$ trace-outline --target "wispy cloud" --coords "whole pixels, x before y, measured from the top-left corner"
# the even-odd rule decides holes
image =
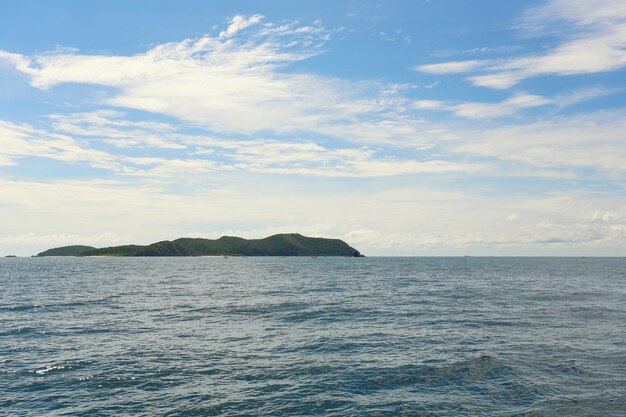
[[[272,139],[226,139],[209,135],[182,133],[176,125],[150,121],[128,121],[124,112],[105,110],[91,112],[49,115],[51,131],[0,121],[0,133],[5,145],[0,151],[0,157],[6,159],[5,165],[16,164],[14,158],[34,156],[78,164],[85,163],[95,167],[107,169],[120,175],[150,178],[163,181],[200,180],[212,172],[227,172],[232,171],[320,177],[376,177],[419,174],[463,173],[484,171],[488,168],[485,164],[465,162],[420,156],[419,149],[402,157],[393,156],[381,149],[374,150],[368,147],[325,146],[310,141],[291,138],[288,142]],[[102,143],[118,148],[115,153],[103,150]],[[159,150],[177,151],[164,156]],[[137,155],[138,150],[143,150],[142,155]]]
[[[17,124],[0,120],[0,136],[2,143],[0,150],[0,161],[5,165],[14,165],[17,158],[24,157],[35,157],[46,158],[70,163],[85,164],[95,167],[116,171],[123,171],[124,167],[118,162],[119,158],[109,153],[83,146],[71,137],[67,135],[52,133],[22,124]]]
[[[566,107],[618,93],[623,90],[600,87],[591,87],[572,91],[552,97],[546,97],[539,95],[519,92],[499,102],[457,102],[438,100],[416,100],[411,103],[412,108],[419,110],[444,111],[451,112],[457,116],[472,119],[495,119],[513,115],[523,110],[537,107],[550,106],[558,111]]]
[[[256,134],[262,132],[294,133],[301,132],[326,134],[363,143],[371,140],[400,141],[415,138],[423,127],[411,122],[402,123],[402,128],[388,131],[386,126],[377,123],[390,120],[389,114],[400,115],[403,103],[388,96],[389,87],[376,82],[362,82],[326,77],[309,73],[284,71],[286,66],[322,53],[322,47],[333,32],[318,24],[310,25],[261,23],[261,15],[232,17],[229,27],[216,37],[210,35],[159,45],[143,53],[130,56],[104,55],[84,55],[74,52],[52,52],[40,55],[28,56],[4,52],[0,56],[29,76],[34,87],[45,89],[66,83],[94,84],[116,88],[115,92],[102,100],[102,104],[168,115],[217,132],[232,134]],[[351,136],[358,131],[368,134],[363,138]],[[242,34],[243,29],[254,26],[254,30]]]
[[[150,147],[175,150],[186,149],[185,145],[172,140],[168,140],[170,134],[176,130],[171,124],[153,121],[133,121],[125,120],[126,113],[112,110],[98,110],[91,112],[49,115],[48,117],[51,121],[51,128],[58,132],[70,135],[101,139],[105,142],[119,148],[138,147]]]
[[[226,38],[234,36],[238,32],[246,28],[259,23],[263,17],[261,14],[256,14],[249,17],[246,17],[241,15],[237,15],[231,18],[229,22],[229,25],[225,31],[220,32],[219,38]]]
[[[413,108],[421,110],[428,110],[449,111],[458,116],[471,119],[490,119],[512,115],[522,109],[544,106],[553,103],[552,100],[542,96],[522,93],[518,93],[503,101],[494,103],[482,102],[475,102],[451,103],[443,101],[431,100],[418,100],[413,103]]]
[[[466,61],[453,61],[434,64],[428,64],[416,66],[415,69],[417,71],[435,74],[450,74],[467,72],[490,66],[490,61],[484,60],[468,60]]]
[[[498,89],[507,89],[526,79],[543,75],[558,75],[562,76],[613,71],[626,66],[626,8],[622,2],[607,0],[592,2],[581,0],[568,1],[562,0],[552,0],[545,5],[528,11],[521,27],[525,30],[540,30],[549,24],[553,26],[554,22],[563,22],[567,24],[562,30],[562,43],[543,54],[523,56],[493,60],[479,60],[457,61],[420,65],[416,67],[417,71],[440,74],[479,72],[468,78],[474,85]]]
[[[626,173],[626,148],[624,144],[624,132],[626,132],[626,117],[623,111],[608,111],[582,116],[581,115],[556,117],[548,121],[539,121],[517,125],[509,125],[477,132],[466,132],[465,141],[455,146],[455,151],[470,154],[475,156],[494,157],[500,160],[521,162],[530,166],[563,168],[567,167],[595,169],[605,173],[611,177],[618,178]],[[587,176],[593,175],[588,172]]]

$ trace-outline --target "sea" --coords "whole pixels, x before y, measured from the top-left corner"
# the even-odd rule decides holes
[[[626,258],[380,257],[355,258],[317,257],[77,258],[0,258],[0,416],[616,416],[626,416]]]

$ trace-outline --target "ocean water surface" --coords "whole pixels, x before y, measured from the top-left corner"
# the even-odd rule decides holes
[[[626,258],[216,258],[9,258],[0,260],[0,415],[13,416],[569,416],[626,416]]]

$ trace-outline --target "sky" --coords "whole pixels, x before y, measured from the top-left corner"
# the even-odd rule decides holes
[[[51,247],[78,244],[106,246],[194,237],[217,238],[225,234],[253,238],[288,232],[343,239],[367,255],[626,256],[626,0],[541,0],[283,1],[38,1],[0,2],[0,255],[31,255]]]

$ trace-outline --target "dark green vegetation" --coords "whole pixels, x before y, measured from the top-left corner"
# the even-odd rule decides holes
[[[357,257],[362,256],[359,251],[351,247],[343,241],[338,239],[315,238],[307,237],[297,234],[280,234],[261,239],[253,239],[249,240],[237,237],[224,236],[216,240],[193,238],[183,238],[172,241],[163,241],[144,246],[136,245],[130,245],[102,248],[96,248],[85,246],[75,246],[51,249],[41,253],[36,256],[342,256]]]
[[[91,250],[95,250],[96,248],[90,246],[77,245],[73,246],[67,246],[56,248],[50,249],[40,253],[36,256],[80,256],[85,252]]]

